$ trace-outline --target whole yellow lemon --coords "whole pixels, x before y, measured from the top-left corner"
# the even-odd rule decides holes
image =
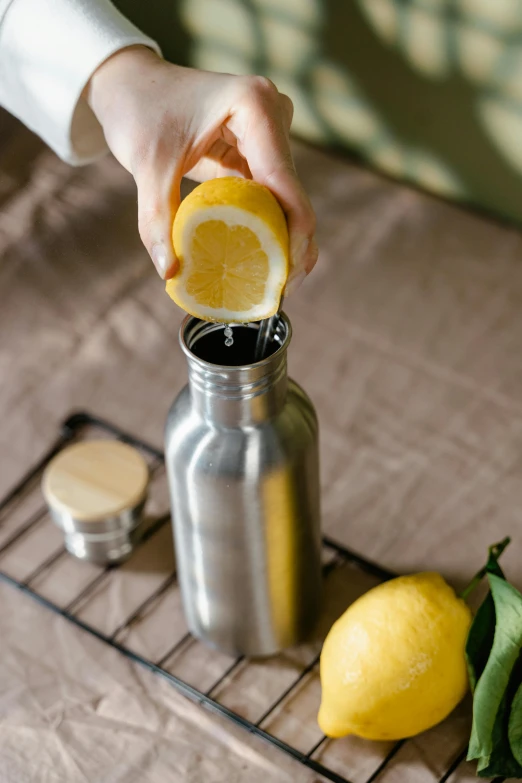
[[[412,736],[433,726],[445,718],[465,695],[468,685],[465,657],[465,644],[471,621],[471,613],[468,607],[438,573],[420,573],[391,580],[372,589],[351,605],[332,627],[324,643],[320,664],[322,697],[318,720],[321,729],[329,737],[339,737],[350,734],[373,740],[397,740]]]

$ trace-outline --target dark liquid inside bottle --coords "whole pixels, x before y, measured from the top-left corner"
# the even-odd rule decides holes
[[[209,363],[224,366],[241,366],[255,363],[255,352],[258,330],[253,327],[238,325],[233,327],[233,344],[229,346],[225,345],[224,338],[224,327],[219,327],[199,338],[191,348],[192,353],[197,357]],[[264,359],[270,356],[279,349],[279,342],[275,340],[268,344]]]

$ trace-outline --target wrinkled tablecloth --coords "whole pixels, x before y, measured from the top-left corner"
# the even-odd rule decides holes
[[[517,230],[380,177],[345,160],[296,144],[296,162],[317,211],[321,259],[315,273],[287,306],[294,330],[289,369],[315,401],[320,419],[324,530],[355,550],[398,572],[438,569],[457,587],[463,586],[484,560],[487,545],[510,533],[515,541],[502,559],[508,574],[519,587],[522,531],[522,234]],[[3,495],[52,443],[60,421],[72,410],[87,409],[160,446],[167,408],[187,377],[177,338],[181,315],[166,295],[139,240],[136,225],[136,193],[131,177],[111,158],[83,169],[72,169],[55,158],[31,134],[15,125],[4,132],[0,154],[0,490]],[[295,762],[179,696],[168,683],[143,670],[7,585],[0,585],[0,783],[177,783],[183,781],[310,781],[320,779]],[[378,782],[436,780],[433,743],[421,740],[397,758]],[[462,766],[450,782],[472,779],[472,767]],[[355,755],[363,743],[346,745]]]

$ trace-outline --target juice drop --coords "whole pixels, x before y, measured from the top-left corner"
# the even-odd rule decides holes
[[[230,324],[226,324],[225,327],[224,331],[225,339],[225,346],[230,347],[234,344],[233,333],[232,329]]]

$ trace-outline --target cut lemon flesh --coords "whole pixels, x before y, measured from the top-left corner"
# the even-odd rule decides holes
[[[166,289],[171,298],[188,313],[205,320],[236,323],[264,319],[277,312],[288,272],[288,235],[284,213],[275,198],[267,188],[252,181],[233,177],[228,177],[208,181],[197,187],[182,203],[176,215],[173,228],[174,251],[181,265],[177,275],[167,282]]]

